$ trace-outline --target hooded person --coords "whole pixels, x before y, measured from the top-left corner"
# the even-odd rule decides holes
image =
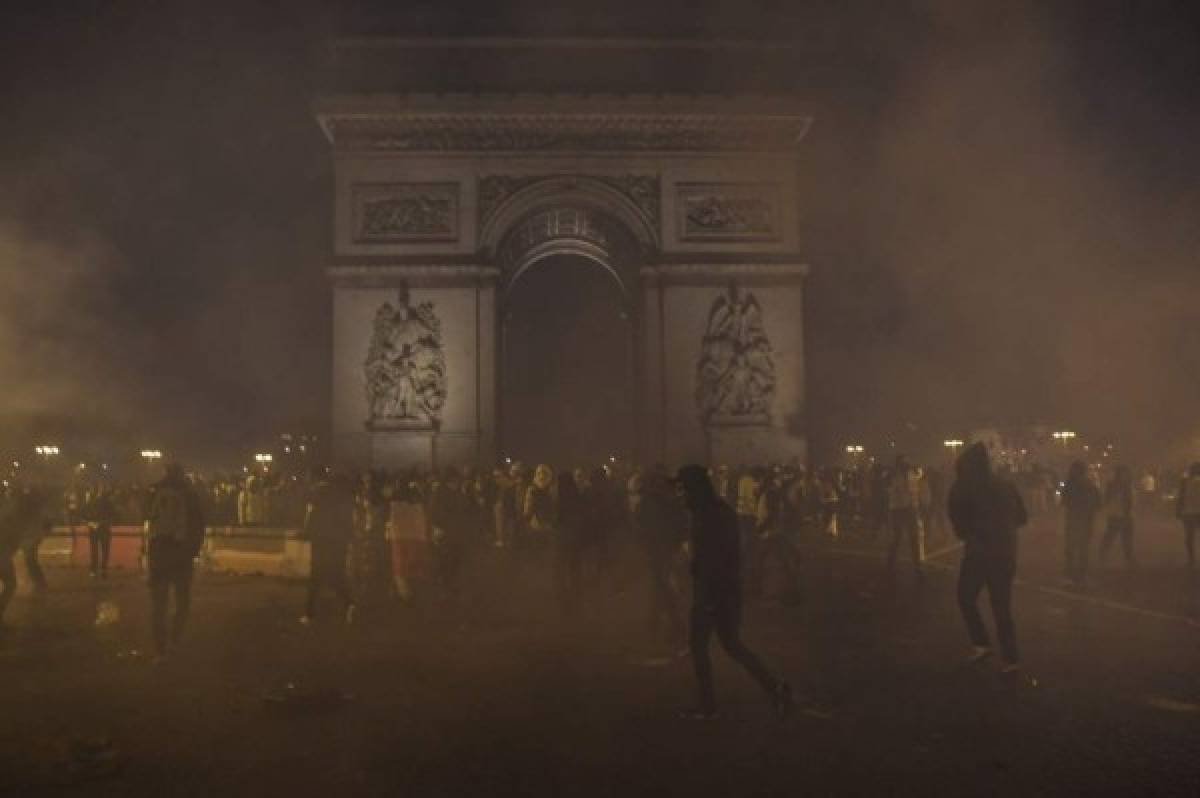
[[[714,632],[728,655],[742,666],[755,680],[769,697],[777,713],[782,716],[789,714],[793,705],[792,691],[789,685],[775,677],[740,638],[742,599],[739,520],[733,509],[716,494],[706,469],[698,465],[688,465],[679,470],[675,483],[682,492],[690,518],[693,591],[693,604],[690,617],[689,644],[698,685],[699,705],[683,714],[691,719],[711,719],[717,715],[709,647],[710,638]]]
[[[171,462],[165,469],[165,476],[153,486],[148,502],[144,528],[146,540],[146,557],[152,612],[152,630],[157,658],[160,662],[168,655],[168,642],[173,645],[178,643],[188,619],[194,559],[203,545],[205,528],[201,502],[187,481],[181,466]],[[168,641],[168,604],[172,590],[174,594],[175,612]]]
[[[1014,673],[1020,668],[1011,606],[1012,584],[1015,577],[1017,561],[1017,530],[1028,522],[1026,510],[1014,483],[993,475],[986,447],[977,442],[962,453],[956,464],[956,478],[948,495],[948,514],[954,532],[964,543],[964,553],[958,578],[957,599],[972,645],[969,661],[977,662],[989,657],[993,650],[977,604],[979,595],[985,586],[988,591],[1005,673]]]

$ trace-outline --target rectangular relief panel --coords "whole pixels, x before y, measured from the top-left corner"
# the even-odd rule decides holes
[[[352,233],[354,242],[360,244],[375,244],[453,242],[459,239],[459,184],[455,182],[430,182],[426,183],[361,183],[353,185],[351,192],[352,212]]]
[[[697,242],[772,242],[782,239],[781,225],[780,184],[770,182],[744,183],[705,182],[701,183],[680,183],[677,187],[678,236],[680,241]]]

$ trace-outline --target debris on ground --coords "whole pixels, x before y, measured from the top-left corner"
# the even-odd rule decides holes
[[[262,698],[265,707],[270,711],[281,714],[298,715],[320,714],[337,710],[354,699],[354,695],[336,688],[300,685],[294,682],[289,682],[281,687],[267,691]]]
[[[71,782],[90,781],[114,776],[120,772],[123,762],[112,742],[106,737],[72,738],[67,747],[65,769],[67,779]]]
[[[103,601],[98,604],[95,622],[95,626],[100,627],[105,627],[114,625],[118,623],[120,619],[120,608],[114,601]]]

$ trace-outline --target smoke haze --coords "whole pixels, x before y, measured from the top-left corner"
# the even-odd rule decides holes
[[[12,122],[2,135],[0,229],[0,366],[6,382],[0,413],[8,419],[84,415],[155,445],[204,452],[251,446],[295,425],[323,430],[328,408],[329,302],[322,271],[330,253],[329,153],[309,113],[321,66],[319,45],[337,32],[765,37],[796,41],[796,92],[813,106],[817,122],[802,149],[803,252],[813,267],[808,307],[810,422],[817,458],[829,458],[848,440],[885,441],[904,432],[934,441],[982,424],[1058,423],[1126,444],[1143,457],[1184,456],[1200,433],[1197,230],[1195,15],[1162,7],[1117,13],[1070,6],[917,2],[881,12],[874,4],[796,3],[706,10],[695,4],[600,9],[523,3],[478,9],[429,3],[388,10],[346,10],[315,2],[167,8],[138,12],[90,3],[91,15],[41,9],[13,15],[1,80]]]

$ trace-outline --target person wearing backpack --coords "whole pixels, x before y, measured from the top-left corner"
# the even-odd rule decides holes
[[[188,619],[194,559],[203,545],[205,528],[201,502],[189,485],[179,464],[171,463],[166,466],[165,477],[153,486],[148,500],[145,525],[146,555],[152,614],[152,631],[158,664],[166,660],[169,647],[178,643]],[[174,593],[175,611],[168,637],[168,605],[172,589]]]
[[[972,645],[969,662],[980,662],[992,654],[991,644],[977,605],[979,594],[987,587],[1003,663],[1002,672],[1009,674],[1019,672],[1015,627],[1011,607],[1012,586],[1017,566],[1017,532],[1028,520],[1025,506],[1014,484],[993,475],[986,447],[981,443],[974,443],[960,456],[956,464],[956,478],[949,492],[947,504],[949,519],[955,533],[965,544],[957,588],[957,599]]]
[[[1200,462],[1196,462],[1191,465],[1181,483],[1177,493],[1176,514],[1183,525],[1189,572],[1195,569],[1195,539],[1200,526]]]

